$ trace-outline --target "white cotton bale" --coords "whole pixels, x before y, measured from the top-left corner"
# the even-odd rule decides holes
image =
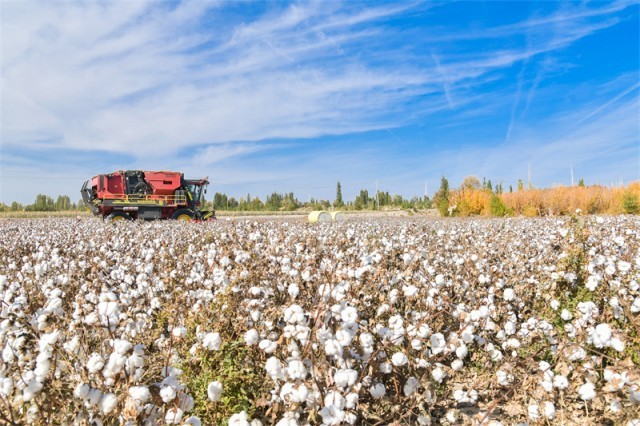
[[[332,218],[331,214],[328,213],[330,212],[324,211],[313,211],[309,213],[308,217],[308,221],[311,223],[318,223],[316,222],[324,223],[331,222]]]
[[[346,221],[346,217],[344,213],[340,211],[333,211],[329,213],[331,214],[332,221],[337,222],[342,222]]]

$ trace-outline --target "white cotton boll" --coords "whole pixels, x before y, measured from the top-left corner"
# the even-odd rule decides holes
[[[506,288],[503,293],[503,297],[505,301],[510,301],[514,300],[515,296],[515,293],[513,289],[509,288]]]
[[[373,336],[369,333],[364,332],[366,333],[362,333],[359,337],[360,342],[363,347],[372,347],[374,342]]]
[[[554,310],[555,310],[559,309],[560,305],[559,301],[555,299],[553,299],[550,304],[551,308]]]
[[[340,344],[343,348],[349,346],[353,340],[354,334],[351,330],[343,329],[339,329],[341,330],[336,331],[335,335],[336,339]]]
[[[181,423],[184,412],[181,408],[175,408],[175,407],[170,409],[166,412],[165,419],[165,423],[170,424],[176,424],[176,425]]]
[[[408,359],[406,355],[405,354],[401,352],[396,352],[392,357],[392,362],[394,366],[398,367],[406,365],[408,363]]]
[[[566,321],[570,321],[573,317],[573,316],[570,311],[566,310],[568,309],[563,309],[561,313],[561,318]]]
[[[371,395],[374,399],[379,399],[385,396],[386,392],[385,384],[379,383],[375,385],[374,385],[369,388],[369,391]]]
[[[307,377],[307,371],[302,361],[298,360],[292,360],[288,362],[287,371],[287,375],[290,379],[294,380],[298,379],[303,380]]]
[[[393,368],[391,364],[387,362],[384,362],[379,365],[379,371],[384,374],[390,374],[393,370]]]
[[[173,400],[176,396],[176,391],[173,386],[168,385],[170,386],[164,386],[160,391],[160,395],[162,399],[165,403],[167,403]]]
[[[330,339],[325,342],[324,348],[326,354],[330,356],[341,356],[343,351],[343,347],[342,346],[337,340],[333,339]]]
[[[249,329],[244,335],[244,339],[245,343],[249,346],[252,346],[259,342],[259,335],[256,329]]]
[[[413,285],[408,285],[410,286],[404,286],[402,287],[403,291],[405,297],[410,297],[414,296],[419,293],[417,292],[419,291],[417,287]]]
[[[288,290],[287,291],[290,297],[295,299],[298,296],[299,292],[299,288],[297,284],[293,283],[288,286]]]
[[[410,396],[416,391],[419,386],[419,382],[414,376],[408,378],[403,388],[403,393],[404,391],[405,396]]]
[[[584,384],[577,390],[581,399],[586,401],[591,400],[596,397],[595,387],[593,383],[589,382],[588,382]]]
[[[533,404],[528,406],[528,418],[534,421],[539,420],[541,417],[539,409],[539,407],[537,404]]]
[[[329,405],[324,407],[318,412],[322,418],[322,425],[338,425],[342,424],[344,420],[345,414],[343,410],[333,405]]]
[[[437,285],[441,285],[444,284],[445,280],[443,275],[441,274],[437,274],[435,280]]]
[[[4,377],[0,379],[0,395],[7,397],[12,394],[13,388],[13,380],[9,377]]]
[[[202,424],[201,420],[196,416],[192,416],[190,417],[184,421],[184,425],[195,426],[201,426]]]
[[[151,397],[150,391],[147,387],[143,386],[134,386],[130,388],[128,392],[130,397],[134,400],[143,403],[148,402]]]
[[[602,323],[597,325],[591,335],[592,343],[598,348],[602,348],[607,346],[612,336],[612,332],[610,327],[607,323]]]
[[[463,359],[467,356],[468,352],[468,349],[466,345],[462,344],[460,345],[462,346],[457,347],[455,353],[456,351],[456,356],[461,359]]]
[[[259,344],[259,348],[265,352],[265,353],[270,354],[274,352],[276,350],[277,346],[277,342],[269,340],[270,339],[262,339]]]
[[[234,414],[229,418],[228,423],[229,426],[250,426],[249,419],[247,414],[244,410],[239,413]]]
[[[498,380],[498,384],[501,386],[508,386],[513,382],[514,378],[514,376],[508,373],[503,370],[498,370],[496,374]]]
[[[445,372],[442,368],[438,367],[434,369],[433,369],[431,373],[433,378],[436,382],[441,383],[445,377],[446,373]]]
[[[567,379],[564,375],[556,375],[553,379],[553,386],[561,390],[568,388],[569,384],[568,380]]]
[[[459,359],[455,359],[451,364],[451,368],[455,371],[460,371],[464,367],[464,363],[463,361]]]
[[[539,367],[540,371],[545,372],[549,370],[551,366],[550,365],[548,362],[544,361],[540,361],[539,363]]]
[[[82,383],[77,385],[75,389],[73,394],[75,398],[79,399],[83,399],[87,398],[88,395],[90,390],[91,389],[89,385],[85,383]]]
[[[172,329],[172,336],[175,338],[180,339],[186,336],[187,334],[187,330],[185,327],[181,326],[177,326]]]
[[[221,397],[223,390],[223,384],[218,381],[214,381],[210,383],[209,382],[207,389],[207,391],[208,399],[212,401],[219,401]]]
[[[446,341],[442,333],[436,333],[432,335],[431,334],[430,340],[431,348],[433,355],[438,354],[444,351],[446,346]]]
[[[274,380],[284,379],[283,366],[281,362],[278,358],[272,356],[266,361],[265,368],[270,377]]]
[[[28,402],[32,400],[35,396],[37,394],[41,391],[43,387],[42,383],[35,380],[31,380],[26,388],[23,389],[23,401]]]
[[[579,347],[577,347],[569,354],[568,359],[571,361],[578,361],[584,359],[586,356],[586,352],[583,348]]]
[[[338,392],[334,391],[329,391],[326,395],[323,402],[325,407],[334,406],[340,409],[340,410],[344,409],[346,401],[344,397]]]
[[[102,392],[98,389],[94,388],[91,388],[88,393],[87,396],[87,402],[89,406],[93,406],[97,405],[100,401],[102,396]]]
[[[114,351],[122,355],[126,354],[132,347],[133,346],[129,341],[122,339],[115,339],[113,343]]]
[[[333,379],[334,377],[334,383],[339,387],[343,389],[354,384],[357,378],[357,374],[356,370],[350,369],[338,369],[334,374]]]
[[[220,349],[222,341],[219,333],[215,332],[210,332],[204,335],[202,342],[202,346],[206,349],[210,351],[216,351]]]
[[[113,393],[103,394],[99,404],[100,411],[101,409],[102,414],[106,415],[110,413],[116,406],[118,402],[117,396]]]
[[[354,323],[358,321],[359,316],[358,312],[356,308],[351,306],[348,306],[343,309],[341,313],[342,321],[347,324]]]
[[[422,350],[423,346],[422,340],[417,338],[413,338],[410,343],[413,350],[419,351]]]
[[[609,346],[611,347],[615,350],[619,352],[624,352],[626,347],[625,342],[616,337],[613,337],[609,342]]]
[[[104,366],[105,362],[103,358],[100,354],[94,352],[90,355],[86,365],[87,370],[91,373],[96,373],[100,371]]]
[[[556,414],[556,410],[554,405],[553,402],[547,401],[543,403],[543,408],[545,417],[548,419],[554,419]]]
[[[345,400],[345,408],[348,409],[354,409],[357,405],[359,398],[359,394],[356,392],[351,392],[346,395]]]

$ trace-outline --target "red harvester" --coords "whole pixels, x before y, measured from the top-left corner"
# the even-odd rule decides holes
[[[183,173],[167,171],[148,171],[131,170],[127,171],[119,171],[109,174],[100,174],[85,182],[81,189],[81,193],[84,204],[91,210],[94,215],[99,215],[109,221],[143,219],[141,220],[172,219],[189,221],[215,219],[215,212],[200,210],[203,204],[206,187],[209,183],[208,178],[196,180],[185,180]]]

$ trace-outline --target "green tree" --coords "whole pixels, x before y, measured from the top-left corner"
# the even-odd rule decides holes
[[[640,204],[638,200],[638,196],[630,190],[626,190],[623,196],[623,200],[622,200],[624,212],[628,214],[636,214],[640,212]]]
[[[336,197],[334,201],[334,207],[339,208],[344,206],[343,198],[342,196],[341,185],[339,181],[337,182],[336,191]]]
[[[441,178],[441,185],[439,189],[434,196],[433,200],[437,208],[442,216],[448,216],[449,200],[449,184],[447,179],[443,175]]]
[[[489,208],[490,208],[490,212],[492,216],[502,217],[507,215],[510,213],[508,208],[496,194],[493,194],[490,199]]]
[[[524,189],[524,185],[522,179],[518,179],[518,184],[517,189],[518,191],[522,191]]]
[[[580,178],[579,181],[578,186],[581,187],[585,187],[585,183],[583,178]]]

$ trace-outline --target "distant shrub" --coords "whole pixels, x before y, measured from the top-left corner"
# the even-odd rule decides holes
[[[491,216],[502,217],[507,215],[511,213],[509,209],[497,195],[493,194],[490,199],[489,204],[489,208]]]
[[[527,205],[523,210],[523,215],[527,217],[534,217],[538,216],[539,211],[536,207],[529,205]]]
[[[638,196],[630,190],[624,192],[622,201],[623,207],[624,212],[628,214],[637,214],[640,210],[640,205],[638,200]]]

